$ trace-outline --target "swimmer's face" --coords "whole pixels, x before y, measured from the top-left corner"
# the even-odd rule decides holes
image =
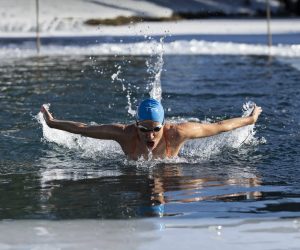
[[[158,144],[160,140],[163,135],[163,127],[160,122],[156,122],[149,120],[144,121],[138,122],[137,126],[137,130],[140,138],[142,142],[144,142],[148,148],[148,149],[153,150]]]

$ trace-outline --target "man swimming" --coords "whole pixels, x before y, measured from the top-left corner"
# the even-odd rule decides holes
[[[173,124],[165,122],[163,105],[160,102],[152,98],[148,98],[141,102],[137,110],[136,123],[127,125],[117,124],[95,125],[88,125],[83,123],[70,121],[60,120],[55,119],[43,105],[41,111],[48,126],[57,129],[92,138],[109,140],[113,140],[119,143],[124,153],[131,159],[136,160],[141,157],[148,159],[149,153],[151,153],[153,158],[168,158],[177,156],[180,149],[187,140],[211,136],[245,126],[255,124],[263,109],[255,105],[254,109],[249,117],[233,118],[214,123],[206,124],[195,122],[188,122]]]

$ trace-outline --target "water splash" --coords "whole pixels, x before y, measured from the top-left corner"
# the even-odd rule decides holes
[[[243,109],[243,113],[242,117],[246,117],[250,116],[253,111],[255,107],[255,103],[251,101],[246,102],[244,105],[243,103],[242,111]]]
[[[219,134],[215,136],[198,139],[187,141],[181,151],[181,154],[186,157],[195,157],[204,159],[208,159],[214,155],[220,152],[225,148],[234,148],[236,149],[240,147],[244,144],[248,144],[255,141],[254,134],[255,136],[254,125],[249,125],[231,131]],[[246,117],[250,115],[254,109],[255,103],[249,101],[243,105],[243,112],[242,117]],[[203,121],[207,123],[209,121]]]
[[[132,99],[132,92],[131,87],[132,87],[130,83],[127,84],[127,86],[125,86],[125,79],[120,77],[120,75],[122,72],[121,68],[122,69],[121,65],[115,65],[116,69],[117,67],[117,72],[113,74],[112,74],[111,78],[113,82],[117,81],[121,83],[122,87],[122,91],[125,92],[126,92],[127,104],[127,111],[130,116],[135,117],[136,111],[133,107],[134,105]]]
[[[156,99],[160,101],[162,97],[161,80],[161,74],[163,70],[163,66],[164,62],[163,59],[164,49],[163,45],[164,37],[162,37],[161,39],[160,37],[160,41],[157,45],[157,42],[154,43],[155,48],[153,51],[153,55],[157,55],[156,56],[154,64],[151,56],[146,62],[146,64],[148,68],[147,71],[152,77],[152,82],[150,82],[149,87],[151,89],[149,93],[151,98],[152,98]]]
[[[100,140],[81,136],[81,135],[74,134],[64,131],[56,129],[50,128],[46,123],[41,112],[39,112],[36,117],[37,121],[42,125],[43,136],[43,140],[47,142],[52,142],[58,144],[58,145],[69,149],[76,150],[80,156],[89,158],[104,157],[113,158],[117,157],[121,154],[123,154],[121,148],[118,143],[110,140]],[[49,110],[50,104],[45,104],[42,106]]]
[[[130,91],[131,85],[132,84],[127,85],[129,86],[127,90],[126,98],[127,98],[128,109],[128,113],[133,117],[137,116],[136,115],[136,109],[133,109],[134,105],[132,101],[132,97],[131,96],[132,92]]]
[[[145,39],[149,40],[148,43],[152,45],[151,49],[152,51],[150,57],[146,60],[147,71],[150,75],[149,79],[151,81],[146,88],[149,92],[150,97],[155,98],[153,99],[161,100],[162,93],[161,84],[161,75],[163,68],[164,61],[163,60],[163,54],[164,52],[163,47],[163,43],[164,37],[161,38],[159,43],[150,37],[145,36]],[[119,81],[122,85],[122,92],[126,93],[127,103],[127,111],[130,116],[135,117],[136,111],[133,98],[132,97],[132,92],[133,94],[132,88],[137,88],[130,83],[126,84],[126,80],[120,76],[122,73],[122,67],[119,65],[115,65],[117,71],[111,75],[112,82]]]

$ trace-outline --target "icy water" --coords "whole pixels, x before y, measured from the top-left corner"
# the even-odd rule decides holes
[[[295,66],[300,60],[296,58],[283,60],[276,57],[271,59],[264,55],[178,55],[166,54],[161,57],[154,55],[47,55],[46,51],[41,57],[28,56],[24,57],[12,56],[0,60],[0,142],[0,219],[121,219],[170,216],[174,219],[209,218],[283,218],[300,216],[300,185],[299,181],[300,143],[300,112],[299,89],[300,71]],[[162,102],[165,108],[167,120],[174,122],[193,119],[204,123],[242,115],[242,105],[251,100],[262,106],[264,111],[254,129],[256,134],[245,137],[249,130],[188,144],[177,159],[157,161],[128,161],[115,142],[92,140],[49,129],[39,121],[38,115],[41,104],[50,103],[50,111],[58,118],[93,123],[133,123],[134,109],[139,100],[149,96],[154,82],[162,87]]]

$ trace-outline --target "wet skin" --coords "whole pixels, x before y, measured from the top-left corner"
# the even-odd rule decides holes
[[[154,131],[142,132],[138,125],[142,126],[147,130],[152,130],[160,124],[160,123],[149,120],[140,121],[139,124],[131,124],[127,125],[123,124],[111,124],[95,125],[91,126],[84,123],[69,121],[55,119],[46,108],[42,106],[41,111],[48,126],[54,128],[92,138],[108,140],[113,140],[119,143],[125,154],[131,159],[137,160],[140,157],[149,158],[149,152],[152,153],[151,157],[156,158],[160,158],[173,157],[177,156],[184,142],[188,140],[211,136],[224,132],[230,131],[237,128],[253,124],[255,124],[262,111],[261,107],[257,106],[256,105],[250,117],[243,117],[233,118],[217,122],[216,123],[204,124],[196,122],[187,122],[175,124],[166,123],[159,131]]]

